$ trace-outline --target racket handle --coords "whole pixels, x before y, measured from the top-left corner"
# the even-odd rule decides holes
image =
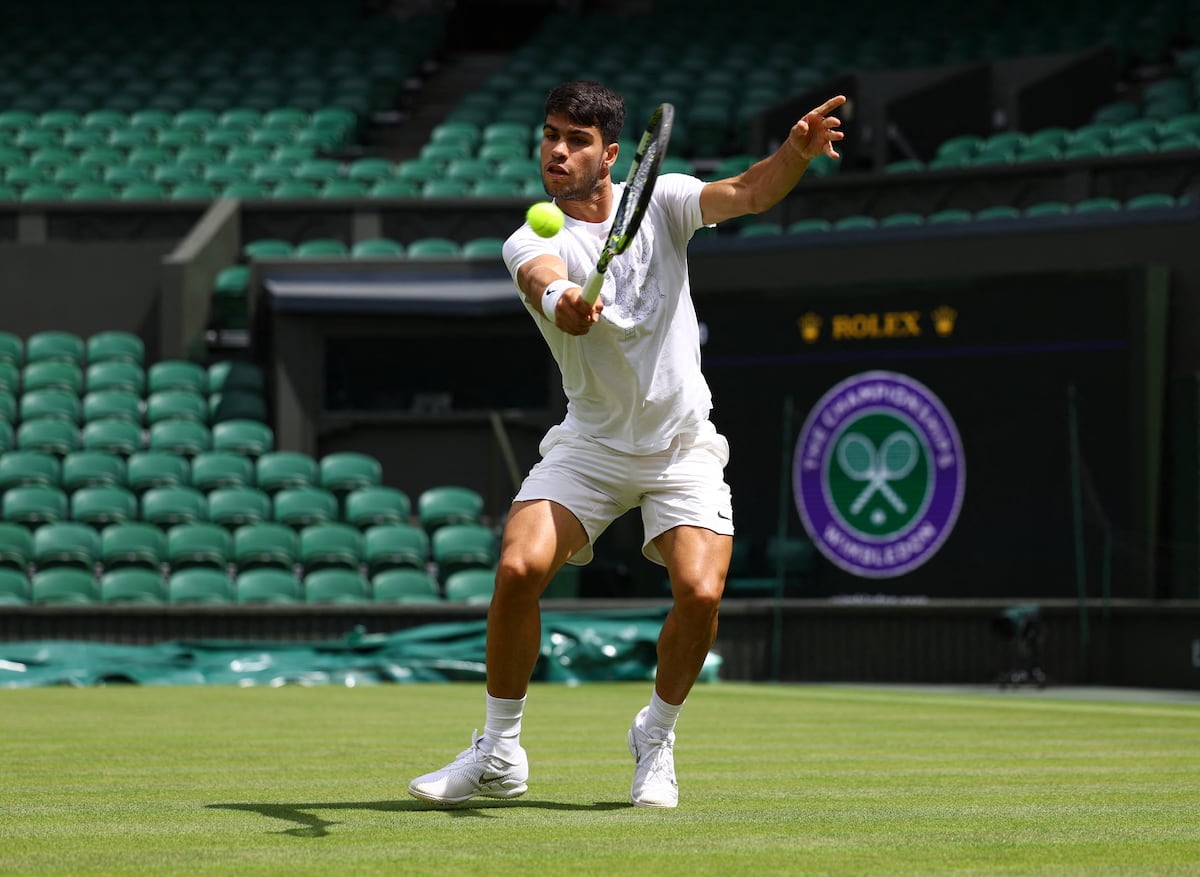
[[[582,298],[589,304],[594,304],[598,297],[603,283],[604,274],[598,271],[593,271],[585,283],[582,289]]]

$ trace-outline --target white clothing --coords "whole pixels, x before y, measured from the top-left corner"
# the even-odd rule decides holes
[[[703,225],[699,197],[703,182],[687,174],[660,175],[643,221],[628,250],[609,263],[601,293],[604,305],[600,321],[583,337],[562,332],[521,296],[559,365],[568,406],[562,427],[616,450],[631,454],[652,454],[668,449],[677,435],[696,432],[707,420],[712,403],[710,390],[701,371],[698,323],[690,291],[687,264],[687,245],[694,232]],[[603,223],[590,223],[566,217],[562,231],[552,238],[541,238],[526,223],[505,240],[503,258],[515,281],[520,265],[541,254],[556,254],[566,263],[570,280],[582,286],[594,268],[612,222],[612,215]],[[614,185],[613,213],[618,205],[625,183]]]
[[[569,510],[582,524],[589,541],[568,560],[573,565],[586,565],[593,557],[592,545],[613,521],[631,509],[639,507],[643,525],[643,555],[656,564],[666,565],[653,540],[670,529],[683,525],[701,527],[722,535],[734,535],[731,493],[722,473],[728,461],[728,442],[708,421],[697,432],[680,434],[665,451],[647,454],[626,454],[560,426],[550,429],[539,448],[542,457],[525,478],[514,501],[549,499]]]

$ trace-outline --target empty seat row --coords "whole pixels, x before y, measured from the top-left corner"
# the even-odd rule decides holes
[[[250,363],[218,362],[208,367],[186,360],[161,360],[146,367],[131,359],[86,360],[84,354],[65,344],[54,355],[45,349],[21,345],[19,337],[0,332],[0,391],[13,394],[35,390],[54,389],[81,395],[102,390],[118,390],[142,396],[167,391],[186,391],[207,397],[232,393],[263,394],[265,390],[263,373],[259,367]]]
[[[490,567],[497,561],[497,535],[492,528],[479,524],[446,525],[430,536],[418,525],[393,523],[374,525],[361,530],[342,523],[314,524],[297,529],[281,523],[257,522],[231,528],[204,522],[185,523],[163,528],[144,521],[97,526],[70,521],[46,524],[32,531],[17,524],[0,522],[0,566],[26,571],[62,566],[107,570],[129,567],[177,570],[196,566],[241,570],[262,567],[308,572],[327,567],[351,568],[371,575],[387,569],[410,568],[435,572],[443,580],[460,569]]]
[[[350,569],[326,568],[300,576],[281,569],[265,568],[248,570],[232,575],[224,571],[201,567],[185,569],[166,575],[146,569],[130,568],[107,571],[98,576],[83,569],[61,567],[37,571],[31,577],[17,570],[0,568],[0,606],[40,605],[155,604],[188,605],[339,603],[425,603],[441,601],[489,602],[494,586],[494,571],[489,569],[462,570],[441,585],[426,572],[414,569],[389,569],[368,577]]]
[[[341,522],[362,528],[376,523],[408,521],[411,502],[403,492],[386,486],[362,487],[347,494],[342,504],[334,493],[321,487],[296,487],[279,489],[272,494],[249,486],[217,488],[206,494],[190,486],[169,486],[149,488],[139,495],[121,486],[82,487],[69,494],[53,486],[32,485],[8,488],[0,499],[0,519],[34,528],[67,520],[98,526],[139,520],[166,527],[182,523],[209,522],[230,527],[273,520],[297,528],[316,523]]]
[[[209,396],[189,390],[165,390],[152,393],[145,397],[126,390],[97,390],[81,396],[71,391],[60,389],[33,389],[17,395],[0,390],[0,420],[12,424],[44,418],[63,420],[77,425],[106,418],[124,419],[137,424],[153,424],[163,420],[178,419],[193,420],[210,426],[226,420],[243,419],[267,421],[269,416],[266,399],[258,393],[244,392],[215,393]]]
[[[156,451],[192,457],[211,450],[223,450],[258,455],[274,447],[273,431],[262,421],[242,418],[218,421],[210,425],[198,421],[175,418],[157,421],[146,428],[134,420],[109,416],[87,422],[81,426],[71,421],[52,417],[40,417],[22,422],[16,429],[8,422],[0,420],[0,453],[11,451],[35,452],[62,457],[78,451],[98,451],[128,457],[142,451]]]

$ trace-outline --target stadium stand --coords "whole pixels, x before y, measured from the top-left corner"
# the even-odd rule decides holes
[[[220,198],[238,198],[236,239],[220,252],[189,253],[186,306],[165,297],[117,330],[104,326],[0,331],[0,602],[289,604],[487,599],[497,531],[484,509],[508,489],[492,471],[465,484],[409,485],[367,451],[382,445],[345,414],[321,437],[329,453],[275,420],[274,394],[282,377],[272,349],[253,333],[265,266],[299,262],[376,268],[422,260],[472,270],[497,266],[502,240],[529,200],[542,198],[537,155],[543,95],[561,78],[595,75],[625,90],[633,120],[664,98],[676,102],[680,120],[664,170],[717,179],[739,172],[767,153],[775,115],[816,91],[872,75],[984,64],[997,77],[1021,60],[1111,49],[1113,76],[1059,123],[990,105],[982,125],[965,112],[917,142],[888,134],[911,132],[898,117],[875,127],[877,141],[849,152],[844,163],[814,161],[809,171],[814,197],[696,237],[697,248],[719,244],[760,252],[867,239],[906,241],[1075,224],[1131,223],[1158,212],[1195,209],[1200,151],[1200,60],[1195,3],[1104,0],[1082,16],[1073,4],[1046,3],[1033,14],[1019,4],[993,20],[980,5],[937,2],[923,12],[938,28],[914,28],[913,12],[885,2],[828,11],[839,46],[796,63],[795,34],[811,27],[811,11],[788,3],[655,2],[638,5],[636,28],[598,28],[588,12],[555,11],[527,39],[452,92],[422,95],[429,73],[451,57],[445,6],[406,16],[324,0],[242,5],[184,0],[158,5],[71,3],[71,16],[26,2],[5,10],[6,48],[0,92],[0,201],[3,235],[67,236],[104,223],[103,238],[128,243],[158,222],[172,242],[184,239]],[[203,315],[205,333],[172,338],[153,322],[175,308]],[[782,562],[800,575],[816,562],[810,545],[790,550]],[[627,33],[659,33],[669,69]],[[854,94],[861,113],[877,112],[864,85]],[[626,140],[616,174],[623,174],[634,146]],[[569,37],[578,52],[547,51]],[[782,549],[764,545],[766,565]],[[386,414],[408,424],[408,410]]]

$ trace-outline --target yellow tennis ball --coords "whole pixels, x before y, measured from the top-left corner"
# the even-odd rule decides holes
[[[526,218],[529,225],[539,236],[547,238],[552,237],[560,231],[564,222],[564,214],[556,205],[550,202],[540,202],[532,205],[527,211]]]

